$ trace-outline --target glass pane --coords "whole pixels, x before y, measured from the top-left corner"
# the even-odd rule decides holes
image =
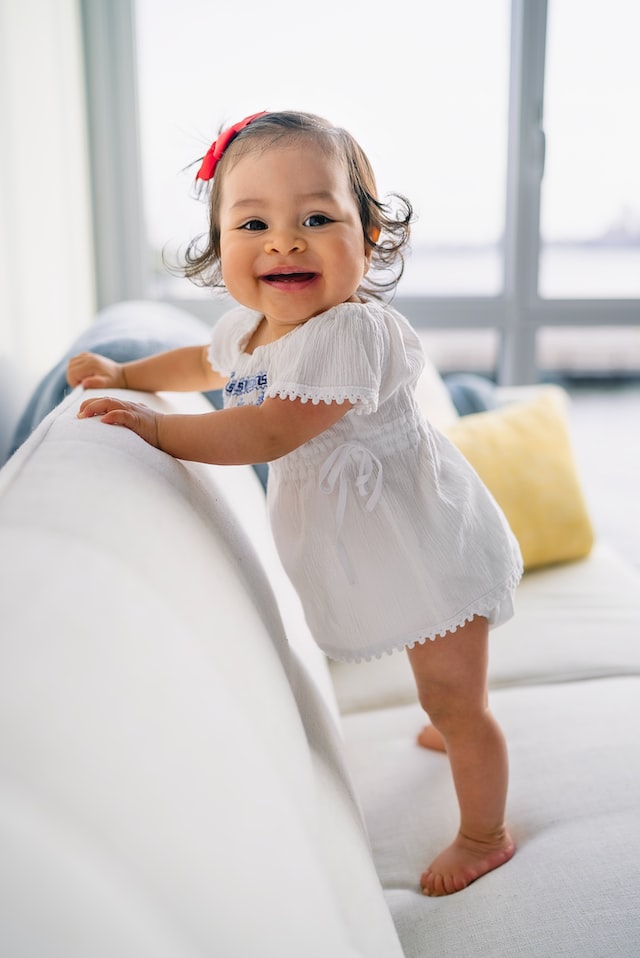
[[[640,125],[637,118],[640,107],[640,59],[637,52],[640,33],[640,4],[635,0],[550,0],[545,91],[544,124],[547,139],[546,168],[542,186],[540,292],[543,297],[610,298],[640,297]]]
[[[589,380],[607,377],[636,379],[640,360],[640,327],[597,326],[593,327],[542,327],[537,336],[538,363],[541,370],[558,372],[566,376]]]
[[[472,373],[494,379],[497,367],[500,344],[499,332],[494,329],[423,329],[418,330],[426,354],[441,374],[458,373]]]
[[[316,112],[351,130],[374,163],[380,192],[398,191],[410,197],[418,216],[413,235],[413,252],[399,291],[404,294],[495,295],[503,289],[501,239],[504,232],[509,33],[509,0],[454,0],[450,2],[397,0],[391,21],[387,0],[327,0],[311,24],[297,2],[281,0],[276,9],[247,0],[221,5],[205,0],[137,0],[139,90],[146,214],[157,284],[155,294],[198,295],[197,289],[185,281],[170,280],[162,271],[159,253],[166,244],[181,245],[204,229],[204,208],[189,196],[195,169],[180,172],[205,152],[220,127],[261,109],[295,108]]]

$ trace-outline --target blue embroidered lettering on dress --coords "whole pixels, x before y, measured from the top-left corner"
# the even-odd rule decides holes
[[[236,398],[236,405],[243,405],[247,404],[256,405],[260,405],[263,403],[268,383],[267,372],[262,371],[252,375],[236,378],[233,371],[224,389],[227,396]]]

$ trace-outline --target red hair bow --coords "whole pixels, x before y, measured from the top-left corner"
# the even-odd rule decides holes
[[[219,161],[230,143],[242,129],[259,117],[264,116],[268,111],[261,112],[247,117],[222,132],[219,136],[217,140],[213,142],[203,159],[201,166],[196,176],[196,180],[200,180],[207,181],[213,178],[215,169]]]

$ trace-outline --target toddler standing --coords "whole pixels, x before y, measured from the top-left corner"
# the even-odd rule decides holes
[[[83,401],[78,416],[132,429],[147,442],[180,459],[222,464],[270,462],[267,498],[273,534],[282,562],[299,594],[312,634],[329,657],[355,661],[405,649],[415,677],[418,696],[432,723],[418,737],[423,745],[447,749],[460,809],[459,833],[420,877],[424,894],[438,896],[458,891],[512,857],[515,847],[504,823],[508,768],[505,741],[487,703],[488,631],[511,616],[513,594],[522,572],[520,552],[501,510],[460,453],[422,418],[413,393],[424,362],[418,337],[405,319],[379,298],[380,289],[393,289],[398,277],[376,284],[374,268],[401,266],[413,211],[401,196],[397,212],[378,200],[374,176],[364,152],[347,132],[312,114],[272,112],[254,115],[222,133],[206,155],[196,178],[209,189],[209,232],[203,244],[195,239],[186,252],[184,274],[209,286],[223,285],[238,304],[215,325],[210,345],[180,349],[122,365],[86,352],[70,360],[67,377],[72,386],[202,391],[224,387],[225,409],[202,415],[161,415],[143,405],[109,397]]]

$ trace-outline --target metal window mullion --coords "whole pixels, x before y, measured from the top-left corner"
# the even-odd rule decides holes
[[[140,298],[146,294],[146,244],[141,183],[140,135],[138,121],[137,70],[135,45],[133,0],[80,0],[84,47],[92,200],[95,243],[97,301],[99,308],[124,299]]]
[[[502,383],[530,383],[536,381],[538,374],[535,345],[536,327],[532,322],[530,307],[537,303],[539,247],[540,191],[544,165],[544,133],[542,126],[546,33],[547,0],[513,0],[512,5],[508,141],[507,206],[505,237],[505,295],[507,306],[507,318],[502,339],[498,376]]]

